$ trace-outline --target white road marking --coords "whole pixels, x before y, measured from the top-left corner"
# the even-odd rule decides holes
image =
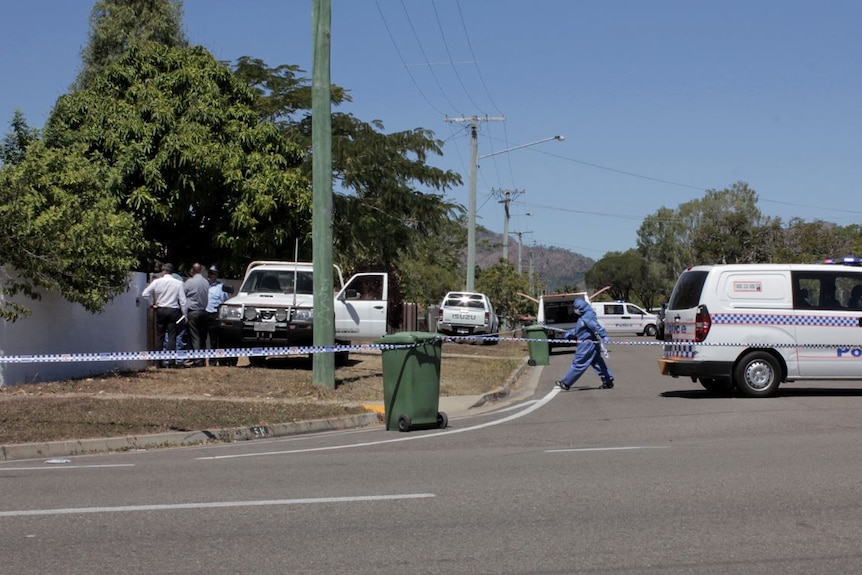
[[[621,446],[619,447],[603,447],[581,448],[553,449],[545,450],[545,453],[583,452],[610,451],[638,450],[645,449],[665,449],[670,446]]]
[[[432,434],[403,436],[398,438],[353,444],[340,445],[292,450],[287,450],[214,456],[199,457],[198,460],[213,460],[282,455],[350,449],[386,444],[427,439],[434,439],[454,434],[472,431],[505,423],[527,415],[537,410],[545,405],[561,391],[559,387],[555,387],[550,392],[521,411],[500,419],[468,427],[440,431]]]
[[[199,503],[167,504],[107,507],[69,508],[10,511],[0,511],[0,517],[52,516],[57,515],[89,514],[98,513],[133,512],[224,508],[311,504],[328,503],[346,503],[376,501],[386,501],[427,498],[433,498],[436,494],[426,493],[414,494],[341,497],[247,501]]]
[[[96,464],[94,465],[65,465],[59,466],[55,465],[31,467],[0,467],[0,472],[7,471],[20,471],[43,470],[62,471],[74,469],[98,469],[105,468],[128,467],[134,467],[136,464]]]

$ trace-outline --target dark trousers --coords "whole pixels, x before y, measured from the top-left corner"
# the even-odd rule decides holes
[[[158,344],[167,341],[166,348],[169,351],[176,351],[177,322],[182,316],[180,308],[157,307],[155,311],[156,327],[156,341]],[[164,338],[167,334],[167,340]]]
[[[218,324],[218,312],[207,312],[207,330],[209,338],[209,349],[219,349]],[[212,366],[220,365],[220,361],[215,358],[210,358],[209,363]]]
[[[192,350],[201,350],[205,349],[206,340],[208,329],[208,316],[205,310],[189,310],[188,317],[190,340],[190,346]],[[205,366],[205,359],[195,359],[192,365],[199,366]]]

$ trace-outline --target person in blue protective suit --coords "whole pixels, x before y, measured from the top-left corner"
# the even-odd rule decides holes
[[[576,298],[573,303],[575,311],[579,318],[575,326],[565,333],[565,339],[573,339],[577,341],[575,355],[564,377],[555,383],[562,389],[568,391],[571,387],[589,367],[592,367],[601,378],[603,389],[609,389],[614,387],[614,378],[604,359],[602,352],[602,343],[610,343],[605,329],[600,324],[594,311],[587,301],[582,298]]]

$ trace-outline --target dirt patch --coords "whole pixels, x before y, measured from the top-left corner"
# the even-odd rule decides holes
[[[242,357],[237,367],[209,367],[147,370],[48,383],[36,383],[0,389],[0,444],[22,443],[118,436],[274,424],[340,416],[365,412],[362,402],[383,401],[384,376],[380,352],[351,353],[348,364],[335,370],[334,388],[314,385],[312,361],[306,357],[268,358],[264,367],[253,367]],[[529,354],[525,342],[502,342],[496,345],[459,344],[447,342],[442,347],[439,385],[441,395],[476,395],[491,391],[503,385]]]

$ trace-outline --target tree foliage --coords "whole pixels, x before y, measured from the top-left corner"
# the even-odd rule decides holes
[[[20,110],[16,110],[10,125],[11,130],[4,138],[0,150],[0,165],[13,164],[17,164],[23,162],[27,149],[31,143],[37,141],[40,137],[39,131],[29,127],[29,126]]]
[[[350,114],[332,112],[332,153],[333,181],[336,193],[333,204],[334,219],[342,224],[333,228],[334,259],[348,268],[354,266],[392,271],[407,265],[416,273],[401,275],[406,293],[417,293],[416,285],[433,284],[438,277],[435,266],[420,268],[412,264],[436,246],[445,248],[448,252],[439,254],[442,259],[452,252],[452,241],[463,241],[463,234],[452,232],[451,224],[463,214],[463,208],[446,200],[441,193],[462,182],[457,173],[437,168],[427,163],[431,157],[443,155],[442,142],[433,138],[433,132],[422,129],[386,133],[381,121],[364,122]],[[239,59],[232,69],[256,94],[255,108],[262,119],[275,121],[286,136],[306,149],[311,147],[311,84],[300,68],[288,65],[269,67],[262,60],[246,57]],[[338,105],[351,99],[342,87],[332,86],[332,105]],[[312,159],[306,156],[303,167],[304,173],[311,179]]]
[[[309,185],[301,170],[303,152],[299,146],[286,140],[274,124],[260,121],[252,106],[255,96],[204,48],[175,48],[143,41],[132,46],[93,80],[91,87],[60,97],[44,131],[47,145],[57,149],[82,144],[87,158],[110,166],[109,188],[118,201],[139,221],[145,237],[158,245],[156,259],[222,261],[241,269],[249,259],[259,254],[292,253],[292,240],[309,233],[311,198]]]
[[[139,228],[132,215],[122,210],[105,184],[110,170],[104,163],[93,162],[85,156],[84,145],[73,146],[58,150],[45,147],[41,141],[28,144],[26,157],[17,163],[4,165],[0,171],[0,226],[5,231],[0,237],[0,264],[8,270],[8,278],[0,289],[4,296],[24,295],[38,299],[42,289],[54,290],[69,301],[80,303],[87,311],[100,311],[106,302],[126,290],[129,272],[136,262],[129,247],[144,243]],[[0,308],[0,318],[14,321],[29,312],[26,306],[3,299],[4,303]]]
[[[536,313],[536,304],[520,295],[520,293],[529,293],[530,286],[528,276],[517,272],[512,262],[501,258],[497,263],[487,268],[480,270],[476,279],[476,287],[478,291],[487,295],[495,305],[495,309],[500,319],[500,326],[513,327],[518,317]]]
[[[133,45],[140,42],[153,42],[169,47],[184,47],[188,45],[182,26],[182,0],[99,0],[91,10],[89,40],[81,52],[82,66],[76,81],[76,89],[89,88],[101,72],[118,59]]]

